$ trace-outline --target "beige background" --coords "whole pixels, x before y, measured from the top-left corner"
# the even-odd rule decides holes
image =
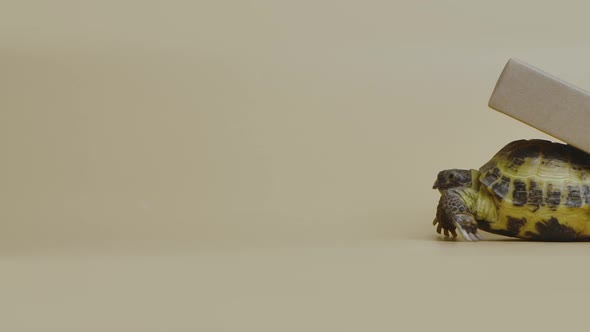
[[[2,154],[0,202],[0,329],[8,331],[310,331],[509,330],[517,328],[553,331],[583,325],[588,305],[589,246],[582,244],[546,244],[511,241],[492,241],[474,244],[439,240],[431,224],[438,196],[431,188],[438,170],[455,167],[478,167],[509,140],[546,136],[486,107],[497,77],[509,57],[518,57],[586,89],[590,88],[590,52],[586,22],[590,7],[583,2],[491,1],[56,1],[3,1],[0,12],[0,150]]]

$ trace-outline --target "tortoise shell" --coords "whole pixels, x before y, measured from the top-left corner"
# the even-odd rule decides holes
[[[536,139],[532,140],[520,140],[510,143],[500,150],[491,160],[481,167],[479,180],[482,185],[490,191],[499,202],[508,203],[515,207],[527,206],[534,210],[547,206],[548,208],[553,209],[563,206],[574,208],[590,205],[590,155],[570,145],[552,142],[544,140]]]

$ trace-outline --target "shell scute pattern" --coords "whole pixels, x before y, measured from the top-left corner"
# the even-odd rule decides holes
[[[537,209],[544,206],[554,209],[560,206],[578,208],[584,205],[590,205],[590,178],[586,178],[590,171],[590,155],[583,152],[571,146],[542,140],[520,140],[508,144],[495,155],[490,161],[480,168],[480,183],[488,189],[499,201],[519,207],[527,205]]]
[[[455,230],[452,225],[459,229],[464,238],[475,241],[482,238],[476,234],[478,229],[496,234],[530,240],[549,241],[590,241],[590,154],[569,145],[542,140],[519,140],[506,145],[478,170],[445,170],[440,172],[433,187],[441,192],[441,198],[434,223],[439,234],[444,227],[445,235]],[[457,206],[447,203],[452,200],[465,207],[463,211],[458,211]],[[453,220],[455,224],[450,224],[448,220]]]

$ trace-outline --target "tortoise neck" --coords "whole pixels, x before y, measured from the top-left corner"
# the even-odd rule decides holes
[[[479,189],[480,183],[479,181],[480,173],[478,170],[471,169],[471,186],[470,188],[476,191],[480,190]]]
[[[498,213],[496,204],[492,195],[484,186],[479,190],[474,203],[473,210],[476,220],[481,221],[485,221],[489,223],[493,223],[497,222],[498,218]]]
[[[452,190],[459,194],[464,203],[470,210],[476,220],[484,220],[488,222],[497,222],[497,210],[493,198],[485,187],[480,186],[479,178],[480,172],[476,170],[470,170],[472,178],[471,187],[456,188]]]

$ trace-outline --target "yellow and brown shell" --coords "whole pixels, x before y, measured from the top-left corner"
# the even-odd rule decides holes
[[[590,239],[590,155],[572,146],[543,140],[519,140],[506,145],[490,161],[480,168],[480,193],[489,195],[498,209],[495,223],[478,222],[480,228],[489,232],[529,239],[566,241]]]

